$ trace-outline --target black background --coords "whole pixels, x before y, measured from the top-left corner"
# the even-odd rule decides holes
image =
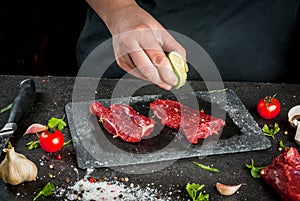
[[[71,76],[76,75],[78,67],[76,59],[76,44],[81,30],[84,25],[87,7],[87,3],[82,0],[69,0],[57,1],[45,0],[41,1],[35,0],[31,0],[15,1],[5,0],[0,2],[0,74],[37,75],[54,75]]]
[[[76,44],[85,22],[86,13],[88,5],[84,0],[70,0],[58,1],[44,0],[42,1],[34,0],[12,1],[6,0],[2,0],[0,4],[0,74],[5,75],[35,75],[44,76],[48,75],[59,76],[77,76],[78,66],[76,59]],[[292,32],[293,43],[288,55],[288,61],[287,66],[295,71],[299,68],[300,62],[299,58],[300,44],[300,27],[297,23],[296,30]],[[296,73],[290,75],[287,83],[300,83]]]

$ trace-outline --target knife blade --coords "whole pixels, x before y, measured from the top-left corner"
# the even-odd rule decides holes
[[[35,97],[36,92],[36,88],[34,80],[30,78],[24,80],[20,83],[20,87],[17,95],[12,104],[12,106],[9,117],[7,122],[0,131],[0,154],[1,154],[4,147],[5,147],[9,140],[17,129],[18,125],[22,119],[28,115],[32,108]]]

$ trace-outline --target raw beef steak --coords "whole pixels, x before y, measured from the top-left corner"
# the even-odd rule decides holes
[[[122,104],[113,104],[108,108],[104,106],[99,102],[93,102],[90,106],[90,113],[96,115],[99,119],[105,129],[116,138],[118,137],[125,141],[130,142],[139,142],[145,136],[149,136],[154,128],[154,121],[151,119],[143,115],[137,113],[131,106],[127,106]]]
[[[275,189],[280,196],[282,200],[287,201],[300,201],[300,157],[298,151],[292,147],[272,160],[272,164],[269,165],[264,169],[261,172],[263,178],[266,182],[268,184],[274,189]]]
[[[181,133],[186,137],[188,141],[194,144],[198,144],[198,139],[204,139],[213,134],[217,134],[220,130],[225,124],[225,120],[215,117],[213,117],[201,111],[196,110],[182,104],[177,101],[160,99],[154,101],[150,103],[150,109],[153,110],[155,116],[160,119],[162,124]]]

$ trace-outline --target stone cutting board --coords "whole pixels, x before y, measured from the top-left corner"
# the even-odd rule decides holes
[[[193,145],[187,142],[184,136],[168,128],[164,127],[157,121],[154,131],[150,137],[134,144],[125,142],[107,133],[98,120],[97,117],[89,114],[89,105],[94,101],[68,103],[65,107],[68,123],[76,153],[77,161],[79,168],[85,169],[89,168],[112,167],[121,167],[139,164],[166,163],[180,159],[194,157],[203,157],[211,155],[227,154],[239,152],[243,152],[267,149],[271,147],[271,143],[267,137],[263,135],[262,131],[240,99],[233,90],[229,89],[221,92],[217,91],[216,92],[198,91],[191,93],[179,95],[180,97],[171,94],[163,95],[150,95],[131,97],[108,99],[95,99],[107,107],[114,103],[119,103],[128,104],[141,113],[147,116],[151,116],[149,109],[149,103],[154,100],[160,98],[177,100],[184,104],[196,109],[203,109],[208,114],[225,119],[226,125],[219,133],[204,140],[200,140],[197,145]]]

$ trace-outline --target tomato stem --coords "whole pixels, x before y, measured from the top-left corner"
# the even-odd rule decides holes
[[[266,104],[266,108],[268,108],[268,104],[271,103],[272,103],[273,98],[277,95],[275,94],[272,96],[266,96],[264,99],[264,100]]]
[[[50,134],[54,133],[56,129],[54,128],[49,128],[48,134]]]

